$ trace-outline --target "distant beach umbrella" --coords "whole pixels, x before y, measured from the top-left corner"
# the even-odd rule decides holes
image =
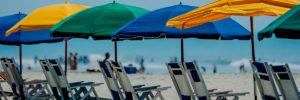
[[[28,31],[18,31],[14,33],[8,37],[5,36],[5,32],[10,28],[14,26],[14,25],[25,17],[26,17],[26,14],[20,13],[17,14],[9,15],[1,17],[0,18],[0,44],[7,45],[15,45],[21,47],[19,48],[20,56],[19,54],[20,64],[20,71],[22,74],[22,44],[26,44],[28,45],[32,44],[49,43],[60,42],[64,40],[64,38],[53,38],[50,34],[49,30]]]
[[[51,28],[52,35],[55,37],[71,37],[86,38],[93,37],[94,40],[111,40],[113,32],[115,31],[132,20],[148,12],[148,10],[142,8],[124,4],[113,2],[114,3],[109,3],[107,4],[94,7],[84,10],[69,17],[65,19]],[[117,62],[117,54],[115,54],[115,59]],[[115,41],[115,47],[117,47],[117,43]]]
[[[255,16],[260,16],[264,15],[271,16],[279,16],[283,14],[289,10],[291,8],[299,4],[300,4],[300,2],[296,0],[219,0],[214,2],[213,2],[198,8],[182,15],[173,18],[168,21],[167,26],[171,27],[184,28],[188,28],[195,27],[208,22],[211,22],[223,19],[228,18],[231,16],[250,16],[251,36],[252,34],[251,40],[252,60],[254,61],[256,60],[255,55],[254,33],[253,23],[254,17]],[[256,86],[254,82],[254,96],[255,100],[257,100]],[[255,83],[255,78],[254,81]]]
[[[88,6],[79,5],[66,2],[65,2],[61,4],[50,5],[46,6],[36,9],[29,14],[25,18],[20,21],[15,25],[13,27],[6,31],[6,36],[8,36],[12,34],[13,32],[24,31],[40,30],[45,29],[49,29],[54,25],[73,14],[82,10],[88,8]],[[65,38],[65,72],[67,72],[67,42],[68,38]]]
[[[293,8],[289,11],[280,17],[278,18],[262,30],[258,33],[258,38],[259,40],[263,40],[265,38],[271,38],[274,33],[277,38],[295,39],[300,39],[300,5],[299,5]]]
[[[180,29],[167,27],[166,24],[169,19],[197,8],[197,7],[179,4],[179,5],[172,6],[159,9],[156,10],[148,13],[130,22],[121,28],[117,31],[115,33],[113,37],[114,40],[121,40],[128,39],[135,40],[142,39],[165,38],[177,38],[181,39],[181,62],[184,62],[184,46],[183,39],[186,38],[210,39],[220,40],[231,40],[235,39],[244,40],[249,40],[251,36],[249,31],[231,18],[229,18],[222,20],[214,22],[204,24],[200,26],[188,29]]]

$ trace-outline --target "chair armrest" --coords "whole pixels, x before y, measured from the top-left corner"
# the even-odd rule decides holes
[[[49,82],[46,80],[30,80],[32,81],[27,81],[26,80],[25,85],[29,85],[42,84],[47,84]]]
[[[229,91],[223,91],[213,92],[209,93],[213,95],[214,93],[215,95],[222,94],[227,94],[233,91],[231,90],[227,90]]]
[[[219,89],[209,89],[208,92],[213,92]]]
[[[138,93],[144,92],[157,91],[161,91],[166,90],[172,87],[169,86],[167,87],[162,87],[150,88],[152,87],[149,88],[145,87],[147,88],[136,91]]]
[[[160,88],[160,85],[156,85],[154,86],[150,86],[146,87],[136,88],[133,90],[138,91],[142,91],[146,90],[157,89],[159,86]]]
[[[136,85],[132,87],[134,88],[140,88],[145,86],[145,84],[140,84],[142,85]]]
[[[87,87],[91,87],[98,86],[103,84],[105,83],[99,83],[89,82],[85,82],[87,83],[76,84],[72,86],[70,86],[70,88],[74,88]]]
[[[70,86],[80,84],[84,82],[85,81],[80,81],[78,82],[74,82],[70,83],[69,82]]]
[[[213,96],[218,96],[216,97],[221,96],[229,97],[232,96],[243,96],[249,94],[249,92],[243,92],[239,93],[234,93],[226,94],[222,94],[210,95]]]

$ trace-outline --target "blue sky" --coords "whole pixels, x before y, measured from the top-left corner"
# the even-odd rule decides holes
[[[187,61],[196,60],[208,66],[219,61],[229,61],[233,64],[235,61],[239,62],[250,59],[251,55],[250,41],[223,41],[209,40],[187,39],[185,43],[185,57]],[[121,61],[133,61],[136,56],[143,56],[146,60],[146,64],[151,58],[155,59],[155,63],[163,65],[165,63],[170,60],[171,57],[180,56],[180,41],[175,39],[161,39],[159,40],[131,41],[123,41],[119,43],[119,54]],[[271,38],[273,39],[267,39],[260,42],[256,41],[256,46],[257,58],[276,63],[290,63],[296,66],[300,63],[299,51],[300,51],[299,41],[295,40],[279,39]],[[48,5],[66,2],[75,3],[84,5],[93,6],[101,5],[112,2],[112,0],[2,0],[0,4],[0,16],[3,16],[20,12],[29,13],[36,8]],[[113,53],[113,43],[110,41],[99,41],[79,39],[74,39],[70,41],[69,50],[73,52],[78,52],[79,54],[92,55],[101,55],[107,52]],[[64,43],[55,43],[51,44],[28,45],[23,46],[24,58],[29,59],[35,56],[51,58],[56,58],[64,55]],[[117,2],[142,7],[151,10],[157,9],[178,4],[181,0],[116,0]],[[13,46],[6,46],[0,45],[0,56],[14,57],[18,58],[18,48]],[[257,32],[263,28],[277,17],[255,17],[255,32]],[[188,5],[197,6],[204,5],[215,0],[186,0],[181,3]],[[249,17],[232,17],[246,28],[249,29]],[[225,65],[229,67],[234,65]]]

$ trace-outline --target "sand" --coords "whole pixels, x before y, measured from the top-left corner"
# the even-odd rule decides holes
[[[245,96],[240,97],[240,100],[253,100],[253,91],[252,74],[204,74],[203,77],[205,78],[206,84],[209,89],[217,88],[219,91],[226,90],[232,90],[235,92],[250,92],[250,94]],[[167,74],[142,75],[140,74],[138,75],[129,75],[131,82],[136,85],[141,84],[152,85],[171,86],[172,88],[166,91],[162,92],[166,100],[179,100],[179,98],[171,80],[169,75]],[[90,81],[100,83],[105,83],[104,79],[102,75],[102,73],[81,73],[72,72],[68,73],[68,81],[70,82],[83,81]],[[109,91],[107,86],[105,84],[100,86],[96,87],[96,92],[97,90],[99,96],[107,98],[112,98]],[[42,72],[32,72],[26,71],[23,76],[26,79],[45,79],[45,78]],[[294,74],[294,77],[298,85],[300,82],[300,75],[298,74]],[[4,90],[10,91],[10,88],[7,83],[2,83]]]

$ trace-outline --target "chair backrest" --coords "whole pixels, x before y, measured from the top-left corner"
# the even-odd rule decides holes
[[[257,83],[259,90],[263,100],[278,100],[280,99],[278,93],[275,83],[275,81],[270,71],[270,66],[269,68],[267,63],[253,62],[251,60],[251,63],[253,70],[255,74],[256,83]]]
[[[197,65],[193,62],[185,62],[185,64],[184,65],[187,71],[187,73],[190,78],[190,79],[194,92],[196,95],[197,96],[198,100],[209,100],[211,99],[207,88],[203,77],[202,76],[200,71]]]
[[[124,98],[120,90],[119,83],[118,85],[117,79],[113,73],[112,66],[111,67],[110,63],[101,61],[99,61],[99,63],[101,71],[102,72],[107,85],[110,90],[111,93],[114,100],[121,100],[122,97],[122,100],[124,99]]]
[[[134,90],[132,85],[123,66],[119,63],[111,62],[112,63],[108,62],[114,69],[118,80],[125,93],[126,99],[129,100],[137,99],[137,97]]]
[[[65,74],[61,68],[61,67],[57,60],[51,59],[49,61],[48,59],[49,65],[50,63],[49,69],[52,74],[54,78],[58,84],[57,84],[60,89],[61,87],[61,91],[65,92],[64,91],[68,92],[70,89],[70,87],[65,75]],[[65,93],[66,95],[63,96],[67,97],[67,94],[68,93]]]
[[[270,65],[271,67],[271,71],[274,77],[274,79],[275,79],[280,91],[281,91],[282,94],[284,99],[287,100],[300,100],[300,99],[297,87],[295,81],[291,72],[288,66],[289,65],[275,65],[277,66]]]
[[[193,93],[187,77],[186,72],[182,66],[180,65],[182,64],[174,63],[168,63],[167,66],[170,76],[176,89],[178,94],[181,98],[181,100],[191,100],[193,97]]]
[[[7,58],[1,58],[0,61],[4,71],[7,75],[7,82],[11,85],[13,83],[15,83],[15,81],[11,72],[10,70],[9,72],[9,63],[7,62]]]
[[[43,70],[43,72],[48,82],[51,87],[58,87],[57,83],[51,72],[49,67],[50,65],[47,60],[39,60],[39,62]]]
[[[17,65],[14,60],[15,59],[9,58],[3,58],[2,60],[1,58],[1,63],[4,63],[2,64],[3,68],[9,77],[10,82],[8,83],[12,83],[10,84],[14,83],[18,86],[20,85],[24,85],[24,81],[19,72],[16,66]]]

